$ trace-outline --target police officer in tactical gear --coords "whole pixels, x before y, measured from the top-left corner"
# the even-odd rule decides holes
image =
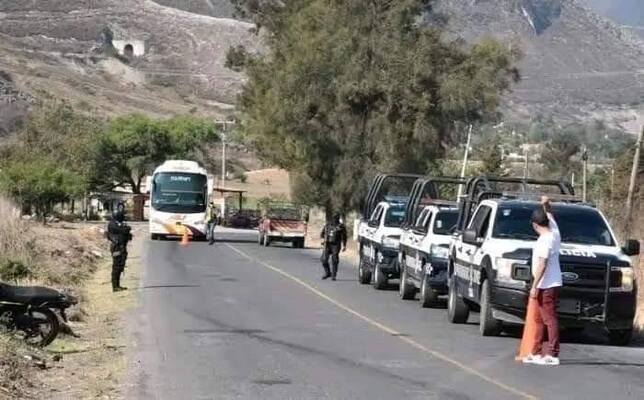
[[[340,215],[337,214],[333,216],[332,221],[328,222],[325,225],[321,233],[324,248],[321,260],[324,270],[323,280],[330,277],[334,282],[336,279],[337,272],[339,261],[339,256],[340,250],[346,251],[347,234],[345,226],[340,222]],[[329,257],[331,258],[332,270],[329,267]]]
[[[125,223],[125,212],[119,207],[108,224],[107,232],[108,238],[111,242],[110,249],[113,261],[112,266],[112,276],[111,276],[113,292],[117,292],[127,289],[120,286],[120,281],[121,275],[125,267],[127,258],[127,244],[132,238],[131,231],[131,227]]]

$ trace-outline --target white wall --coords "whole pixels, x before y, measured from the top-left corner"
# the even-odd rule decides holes
[[[114,47],[116,48],[120,55],[125,55],[125,48],[128,44],[132,46],[133,50],[133,55],[137,57],[141,57],[141,56],[145,55],[145,42],[141,40],[113,40],[112,42]]]

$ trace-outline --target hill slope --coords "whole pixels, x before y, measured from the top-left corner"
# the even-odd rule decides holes
[[[636,132],[637,118],[641,121],[644,101],[644,43],[625,34],[617,26],[593,13],[579,0],[449,0],[443,2],[439,9],[449,15],[451,32],[472,42],[485,35],[491,35],[519,43],[525,55],[520,65],[523,78],[508,98],[507,106],[515,115],[526,117],[538,113],[555,116],[562,120],[586,119],[590,117],[597,117],[621,123]]]
[[[255,47],[255,39],[248,32],[249,24],[229,19],[207,17],[162,6],[151,1],[127,0],[33,0],[17,2],[13,0],[0,0],[0,69],[5,77],[10,77],[14,86],[39,98],[62,97],[89,108],[96,108],[100,114],[117,114],[136,111],[159,115],[193,112],[216,116],[230,112],[243,76],[224,68],[225,52],[231,45],[242,44],[251,48]],[[110,32],[114,39],[145,40],[146,54],[129,62],[105,54],[101,49],[107,40],[105,32]]]
[[[234,11],[227,0],[34,0],[0,0],[0,69],[13,80],[13,92],[27,93],[39,99],[48,96],[63,97],[104,114],[138,111],[161,115],[183,112],[195,112],[216,116],[230,112],[243,77],[223,67],[226,51],[231,45],[242,44],[252,49],[258,50],[258,38],[249,32],[251,25],[228,18]],[[519,44],[526,55],[520,65],[523,79],[506,99],[505,108],[509,118],[527,119],[537,114],[552,115],[563,122],[601,118],[636,132],[644,121],[644,44],[612,23],[590,11],[585,0],[440,0],[438,10],[449,17],[448,29],[455,35],[474,42],[484,35],[493,35]],[[146,41],[146,55],[127,64],[101,53],[106,28],[118,39],[142,39]]]

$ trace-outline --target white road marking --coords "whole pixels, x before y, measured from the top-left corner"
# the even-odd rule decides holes
[[[506,391],[525,399],[537,399],[537,397],[529,394],[499,381],[442,353],[421,344],[408,337],[404,336],[399,332],[388,326],[374,320],[362,314],[337,300],[332,298],[301,279],[267,263],[251,256],[228,243],[227,246],[240,255],[253,262],[258,264],[291,280],[338,307],[382,331],[391,335],[421,351],[477,377]]]

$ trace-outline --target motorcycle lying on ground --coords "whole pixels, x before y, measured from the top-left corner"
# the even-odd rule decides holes
[[[28,287],[16,286],[0,283],[0,328],[19,336],[31,345],[45,347],[54,340],[62,329],[56,309],[63,321],[67,322],[66,309],[77,303],[77,299],[72,296],[64,294],[53,289],[42,287]]]

